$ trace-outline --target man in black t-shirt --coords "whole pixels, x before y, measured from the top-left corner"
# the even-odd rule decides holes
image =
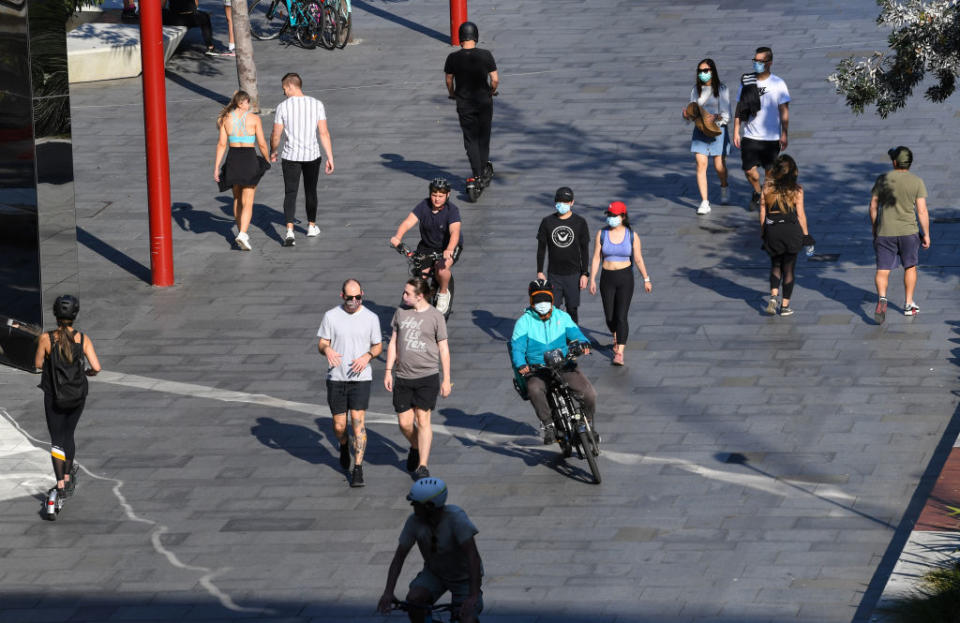
[[[472,170],[472,176],[467,183],[475,181],[484,186],[488,184],[494,172],[489,159],[489,150],[492,115],[492,96],[496,94],[499,82],[496,64],[492,54],[488,50],[477,48],[478,32],[476,25],[471,22],[465,22],[459,27],[460,50],[448,55],[444,68],[446,84],[450,100],[455,98],[466,151]]]
[[[554,303],[558,306],[563,303],[567,312],[576,324],[578,320],[578,309],[580,301],[580,290],[586,289],[589,270],[589,231],[585,219],[571,212],[574,201],[573,191],[568,187],[560,187],[555,194],[555,213],[542,219],[537,236],[538,243],[537,258],[537,279],[546,279],[552,283],[554,294]],[[544,258],[549,257],[547,275],[543,271]]]

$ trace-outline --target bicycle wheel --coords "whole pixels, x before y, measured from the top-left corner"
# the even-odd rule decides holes
[[[346,46],[349,40],[352,27],[352,14],[346,12],[346,8],[345,3],[341,0],[340,5],[340,10],[338,13],[339,26],[337,37],[337,48],[342,49]]]
[[[258,40],[269,40],[277,37],[288,23],[288,13],[285,0],[253,0],[248,8],[251,34]]]
[[[323,3],[323,10],[319,38],[320,45],[327,49],[335,49],[338,38],[338,30],[337,8],[330,2],[328,1]]]
[[[579,432],[579,442],[583,453],[587,461],[596,484],[601,484],[601,476],[597,462],[593,438],[589,431],[584,430]]]
[[[320,22],[323,10],[320,4],[315,0],[301,0],[297,26],[295,27],[297,40],[304,49],[314,49],[319,41],[320,37]]]

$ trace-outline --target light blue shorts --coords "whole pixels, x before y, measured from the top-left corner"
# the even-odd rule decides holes
[[[728,137],[726,126],[721,127],[722,133],[714,138],[709,137],[701,132],[694,126],[691,145],[691,152],[702,154],[709,156],[725,156],[729,154],[730,150],[730,143]]]

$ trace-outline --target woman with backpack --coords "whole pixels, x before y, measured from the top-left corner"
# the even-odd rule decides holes
[[[44,406],[51,443],[52,462],[57,482],[56,489],[58,497],[71,494],[75,487],[77,470],[73,463],[75,452],[74,433],[83,410],[88,389],[86,376],[94,376],[101,368],[92,341],[72,327],[79,311],[79,300],[71,295],[62,295],[54,301],[53,312],[57,322],[57,329],[40,335],[34,366],[42,369],[40,388],[44,391]],[[91,367],[85,370],[84,361]]]

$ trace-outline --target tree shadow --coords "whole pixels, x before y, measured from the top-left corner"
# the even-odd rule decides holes
[[[166,78],[172,82],[184,88],[197,94],[210,99],[219,104],[224,105],[228,104],[231,98],[202,86],[167,68],[165,74]]]
[[[77,241],[138,279],[146,283],[151,284],[151,269],[110,245],[101,239],[78,226],[76,229],[77,233]]]
[[[172,205],[172,218],[182,230],[199,234],[213,232],[221,235],[230,245],[234,244],[234,238],[233,228],[235,224],[232,218],[219,217],[206,211],[196,209],[189,203],[179,202]]]
[[[393,14],[361,0],[353,0],[351,4],[353,8],[358,8],[362,10],[391,22],[418,32],[445,44],[449,44],[450,40],[449,36],[437,30],[427,27],[405,18]]]

